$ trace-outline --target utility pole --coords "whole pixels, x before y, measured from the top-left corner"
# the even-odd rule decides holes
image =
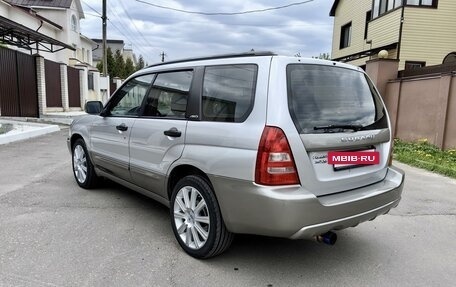
[[[165,60],[165,56],[167,56],[163,50],[160,54],[161,58],[161,62],[164,62]]]
[[[106,1],[108,0],[103,0],[102,5],[102,37],[103,59],[102,63],[103,69],[102,73],[105,78],[107,75],[107,31],[106,33],[107,28],[107,24],[106,7]]]

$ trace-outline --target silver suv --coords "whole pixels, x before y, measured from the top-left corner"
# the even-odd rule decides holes
[[[235,232],[298,239],[315,238],[333,244],[336,236],[331,231],[355,226],[364,221],[371,220],[397,206],[401,197],[404,173],[390,165],[392,143],[389,119],[381,98],[366,74],[359,68],[336,62],[280,56],[267,52],[258,52],[169,62],[148,67],[129,77],[104,106],[99,102],[87,102],[86,109],[89,115],[75,121],[71,125],[68,146],[72,153],[74,174],[77,184],[85,189],[94,187],[100,177],[107,178],[154,199],[169,207],[173,231],[181,247],[190,255],[199,258],[208,258],[219,254],[228,248]]]

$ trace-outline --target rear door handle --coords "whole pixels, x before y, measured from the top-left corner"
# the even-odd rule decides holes
[[[116,129],[120,131],[126,131],[128,130],[128,126],[125,125],[127,124],[123,123],[121,124],[116,126]]]
[[[172,137],[179,137],[183,134],[176,128],[174,127],[166,131],[164,131],[164,135]]]

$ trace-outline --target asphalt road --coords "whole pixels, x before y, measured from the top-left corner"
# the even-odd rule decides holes
[[[65,143],[67,130],[49,135],[0,147],[0,286],[302,286],[455,286],[456,277],[456,181],[403,165],[397,164],[406,171],[406,183],[401,204],[389,214],[353,228],[338,232],[339,240],[335,246],[327,246],[308,241],[299,241],[243,235],[237,237],[227,252],[213,259],[200,261],[187,256],[179,247],[173,236],[167,209],[154,201],[112,183],[93,191],[79,189],[72,176],[70,156]]]

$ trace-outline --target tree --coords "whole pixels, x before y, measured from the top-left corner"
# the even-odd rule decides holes
[[[114,77],[125,78],[125,60],[124,62],[123,56],[120,50],[116,50],[116,52],[114,58],[114,67],[112,76]]]
[[[328,53],[320,53],[320,55],[318,56],[314,56],[311,58],[320,59],[327,60],[331,60],[330,54]]]
[[[135,72],[135,67],[133,61],[132,62],[131,58],[127,58],[125,62],[124,77],[125,78],[129,76],[130,75]]]
[[[103,64],[101,60],[96,66],[96,67],[99,71],[101,74],[103,71]]]
[[[136,66],[136,70],[139,70],[145,67],[145,63],[142,55],[139,56],[138,64]]]
[[[107,50],[107,55],[108,73],[111,78],[118,77],[124,79],[134,72],[135,68],[133,63],[131,59],[124,60],[123,56],[120,50],[116,50],[115,55],[113,55],[112,51],[109,47]],[[97,69],[102,73],[103,66],[102,62],[97,63]]]
[[[115,65],[114,61],[115,62],[111,48],[108,47],[107,52],[107,72],[111,77],[115,77],[115,75],[113,75],[113,70],[115,69],[114,65]],[[101,74],[103,70],[103,62],[101,61],[96,66],[98,70],[99,70]]]
[[[111,48],[108,48],[107,51],[107,68],[108,74],[112,77],[114,77],[113,72],[115,63],[114,65],[114,61],[115,62]]]

